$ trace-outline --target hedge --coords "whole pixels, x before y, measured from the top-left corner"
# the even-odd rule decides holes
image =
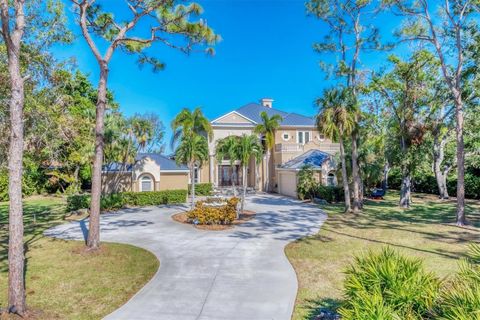
[[[208,196],[212,194],[213,188],[213,184],[211,183],[198,183],[196,184],[195,185],[195,195],[202,196]],[[191,191],[191,184],[188,185],[189,195]]]
[[[343,187],[339,186],[326,186],[319,184],[316,189],[315,192],[315,197],[317,197],[331,203],[334,202],[340,202],[344,201],[344,194]]]
[[[119,209],[125,206],[142,206],[157,205],[179,203],[185,203],[187,195],[187,190],[163,190],[165,191],[145,192],[125,192],[102,196],[101,201],[101,210],[114,210]],[[82,209],[89,209],[91,197],[89,194],[82,194],[80,195],[72,195],[67,197],[67,210],[72,211]]]

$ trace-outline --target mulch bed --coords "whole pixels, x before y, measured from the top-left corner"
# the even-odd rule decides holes
[[[172,215],[172,219],[177,222],[191,225],[198,229],[204,230],[215,231],[220,231],[230,229],[237,225],[240,225],[254,218],[256,214],[255,212],[248,210],[244,210],[240,215],[239,219],[235,220],[231,225],[194,225],[193,223],[189,222],[187,216],[187,212],[182,212]]]

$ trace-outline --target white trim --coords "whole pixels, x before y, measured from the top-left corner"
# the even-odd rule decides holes
[[[183,170],[160,170],[161,174],[162,172],[165,173],[189,173],[189,170],[187,169]]]
[[[232,114],[234,114],[238,115],[243,118],[253,123],[253,124],[257,124],[256,122],[251,119],[250,119],[247,117],[234,110],[212,121],[211,120],[211,124],[215,124],[213,123],[216,122]]]

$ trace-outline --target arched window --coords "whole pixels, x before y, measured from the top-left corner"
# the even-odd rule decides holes
[[[147,175],[145,175],[141,177],[140,184],[140,191],[144,192],[153,191],[153,182],[151,177]]]
[[[330,172],[327,177],[327,185],[330,186],[334,186],[335,184],[335,177],[334,173]]]

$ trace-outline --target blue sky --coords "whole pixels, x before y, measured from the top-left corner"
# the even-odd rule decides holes
[[[187,56],[170,48],[156,47],[154,52],[156,57],[166,63],[166,70],[154,74],[148,67],[139,68],[134,57],[126,55],[119,51],[115,53],[110,68],[109,89],[113,91],[122,111],[127,115],[138,113],[153,112],[158,114],[167,128],[167,143],[170,139],[169,122],[182,107],[192,108],[200,106],[208,118],[212,119],[247,103],[269,96],[275,100],[274,106],[285,111],[311,115],[315,113],[313,102],[331,82],[327,81],[319,66],[320,59],[334,61],[333,57],[320,56],[312,50],[312,44],[322,38],[328,30],[325,25],[311,17],[307,17],[303,0],[265,0],[261,1],[247,0],[199,0],[205,11],[203,16],[211,27],[222,36],[223,40],[215,46],[216,56],[210,57],[198,52]],[[80,70],[89,74],[96,85],[98,69],[96,62],[72,19],[70,26],[77,38],[72,45],[55,48],[56,54],[60,59],[74,57]],[[390,19],[380,18],[378,23],[382,25],[382,31],[384,39],[390,39],[398,21]],[[370,66],[377,66],[383,63],[382,55],[364,56],[363,62]],[[113,4],[112,0],[102,2]]]

